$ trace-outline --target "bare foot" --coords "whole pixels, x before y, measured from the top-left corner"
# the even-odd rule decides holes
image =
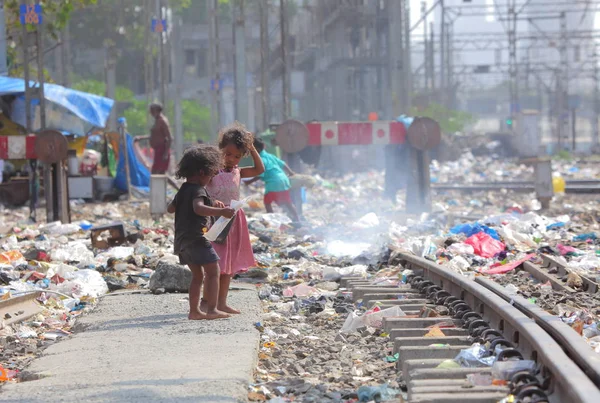
[[[208,309],[206,300],[202,299],[201,300],[200,307],[200,311],[204,312],[208,311],[206,310]]]
[[[207,319],[207,315],[204,313],[200,311],[196,311],[198,312],[190,312],[188,316],[188,319],[191,320],[203,320]]]
[[[223,312],[217,311],[206,313],[200,311],[198,312],[191,313],[187,316],[189,320],[212,320],[225,318],[229,318],[231,316],[228,314]]]
[[[225,318],[229,318],[230,316],[229,314],[218,310],[213,310],[215,311],[210,311],[205,314],[206,318],[204,319],[211,320]]]
[[[229,305],[225,305],[223,306],[219,306],[216,308],[220,311],[231,314],[238,314],[242,313],[240,311],[228,306]]]

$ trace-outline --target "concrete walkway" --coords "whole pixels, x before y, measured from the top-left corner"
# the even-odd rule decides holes
[[[111,296],[105,296],[96,310],[79,321],[78,327],[85,330],[48,348],[27,370],[47,376],[34,381],[5,385],[0,391],[0,402],[211,402],[219,403],[246,402],[248,385],[256,364],[259,334],[252,324],[259,321],[261,309],[254,286],[234,285],[230,295],[231,305],[242,310],[243,314],[234,318],[209,322],[187,320],[188,301],[185,294],[173,294],[157,296],[146,294]]]

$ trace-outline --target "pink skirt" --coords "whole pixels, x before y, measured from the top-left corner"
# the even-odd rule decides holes
[[[219,264],[221,274],[225,274],[233,276],[237,273],[246,271],[250,268],[256,265],[250,240],[246,217],[243,210],[239,210],[225,242],[221,244],[212,243],[213,247],[220,259]]]

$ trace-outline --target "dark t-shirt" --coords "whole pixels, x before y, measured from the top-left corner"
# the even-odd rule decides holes
[[[199,185],[185,182],[176,195],[174,201],[176,209],[175,214],[175,232],[174,251],[177,255],[184,249],[188,247],[211,247],[210,243],[203,235],[209,228],[212,223],[212,217],[199,216],[194,212],[193,205],[193,201],[198,198],[202,199],[205,205],[212,206],[212,202],[205,188]]]

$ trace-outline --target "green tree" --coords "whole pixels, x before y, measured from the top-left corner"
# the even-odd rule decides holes
[[[413,116],[417,116],[428,117],[437,121],[441,128],[442,132],[447,133],[454,133],[462,131],[470,123],[475,119],[471,114],[467,112],[449,109],[442,105],[435,103],[431,103],[424,109],[418,109],[414,107],[411,111]]]
[[[43,21],[44,35],[48,35],[55,40],[59,31],[64,28],[75,10],[84,7],[96,4],[97,0],[43,0],[39,3],[43,6]],[[9,66],[9,72],[11,76],[18,77],[23,77],[23,69],[21,65],[16,63],[20,56],[16,53],[21,48],[22,40],[22,27],[20,23],[20,0],[5,0],[4,3],[6,19],[6,33],[7,43],[11,45],[7,47],[7,58]],[[35,31],[35,26],[27,25],[28,31]]]

